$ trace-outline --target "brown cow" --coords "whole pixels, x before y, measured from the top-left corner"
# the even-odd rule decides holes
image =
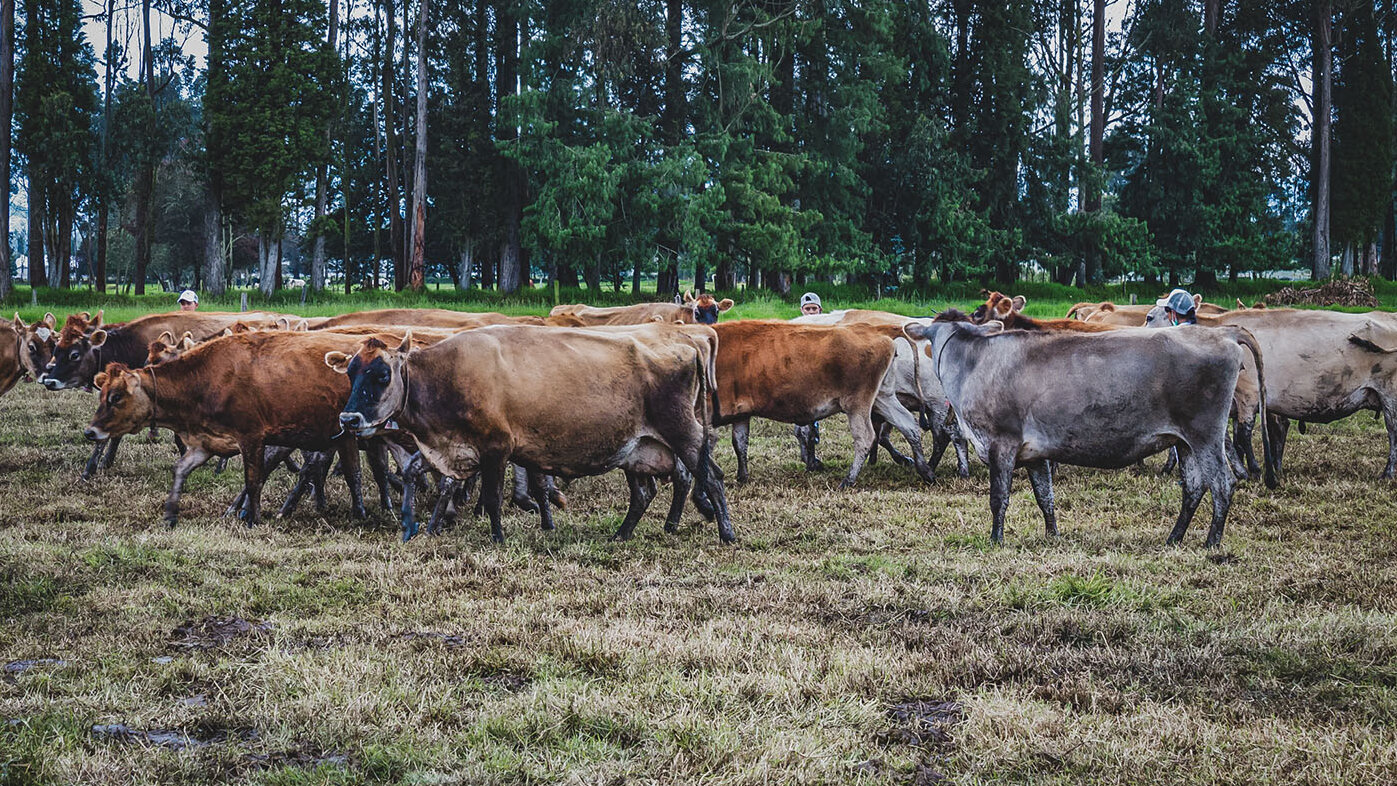
[[[339,315],[322,321],[309,328],[317,331],[347,326],[380,325],[462,329],[501,324],[529,324],[540,325],[544,323],[542,318],[534,316],[513,316],[492,312],[477,313],[437,309],[419,309],[401,308],[365,311]]]
[[[346,379],[325,369],[323,358],[327,352],[353,349],[361,337],[322,333],[259,332],[221,338],[200,345],[161,366],[134,369],[114,363],[95,380],[101,387],[98,411],[85,434],[92,439],[103,439],[154,424],[173,430],[189,448],[174,466],[174,484],[165,506],[165,522],[172,525],[177,521],[180,495],[188,473],[214,455],[242,454],[247,495],[245,508],[249,525],[260,521],[260,496],[265,474],[263,446],[272,445],[322,451],[338,448],[348,483],[357,491],[359,483],[358,449],[353,438],[344,436],[337,419],[350,391]]]
[[[738,460],[738,482],[748,479],[747,442],[751,417],[760,417],[804,426],[842,411],[847,414],[854,443],[854,459],[841,487],[852,486],[877,438],[870,416],[894,357],[894,337],[902,334],[899,327],[862,324],[827,326],[793,324],[782,320],[740,320],[713,325],[719,336],[717,374],[719,411],[715,414],[714,425],[733,424],[733,441]]]
[[[18,336],[20,344],[20,358],[26,380],[37,380],[52,356],[58,337],[55,317],[50,311],[41,319],[32,324],[26,324],[17,312],[12,325]]]
[[[24,335],[11,324],[0,324],[0,396],[7,392],[17,384],[24,375],[23,354]]]
[[[703,293],[696,298],[686,292],[684,304],[664,303],[643,303],[626,306],[598,308],[580,304],[556,305],[550,312],[550,317],[571,317],[581,322],[581,326],[627,325],[641,324],[655,321],[691,324],[716,324],[720,313],[730,310],[734,305],[731,299],[716,301],[711,294]]]
[[[630,490],[630,507],[616,537],[628,537],[651,499],[643,492],[642,478],[669,475],[678,479],[681,465],[715,505],[722,540],[734,540],[720,476],[710,470],[708,373],[701,353],[690,338],[667,325],[618,332],[524,326],[494,326],[464,332],[425,350],[409,351],[406,340],[394,351],[379,341],[365,340],[354,355],[328,352],[323,362],[353,380],[353,394],[340,418],[345,427],[367,436],[395,426],[406,430],[417,441],[423,459],[445,476],[459,480],[478,474],[494,540],[501,541],[500,503],[504,466],[513,460],[536,473],[581,477],[624,468]],[[416,534],[417,522],[404,518],[404,541]],[[676,527],[683,500],[677,494],[680,511],[672,509],[666,529]],[[547,511],[542,489],[534,488],[541,510]]]

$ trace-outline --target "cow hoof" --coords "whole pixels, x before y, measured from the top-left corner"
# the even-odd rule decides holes
[[[403,531],[402,538],[402,542],[406,543],[416,536],[419,530],[419,524],[415,521],[405,521],[402,527]]]
[[[171,530],[175,528],[178,520],[177,517],[168,516],[163,519],[163,524],[166,528]]]
[[[847,490],[851,488],[855,485],[855,481],[847,478],[841,482],[838,488],[842,491]]]
[[[826,468],[822,461],[817,459],[806,464],[806,470],[810,472],[817,472],[822,471]],[[746,478],[742,477],[738,480],[745,482]]]
[[[632,536],[629,534],[618,532],[612,535],[611,541],[616,542],[622,542],[630,540]]]
[[[363,520],[368,518],[367,510],[361,505],[354,507],[351,516],[356,520]],[[321,508],[319,509],[323,511],[325,509]]]

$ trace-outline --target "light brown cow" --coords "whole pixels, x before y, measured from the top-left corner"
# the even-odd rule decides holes
[[[894,358],[894,340],[901,332],[900,327],[862,324],[828,326],[800,325],[778,320],[740,320],[713,325],[719,336],[717,373],[719,410],[714,419],[715,425],[733,424],[733,441],[738,460],[738,481],[748,479],[747,443],[751,417],[760,417],[804,426],[843,411],[847,416],[854,443],[854,459],[841,487],[853,486],[876,439],[871,413]]]
[[[24,338],[23,334],[12,325],[8,324],[0,324],[0,396],[7,392],[17,384],[24,375],[24,367],[22,358]]]
[[[632,501],[617,537],[628,538],[650,500],[642,490],[641,477],[673,476],[681,464],[715,505],[722,540],[733,540],[721,478],[710,470],[708,373],[702,356],[688,336],[660,324],[621,332],[525,326],[494,326],[463,332],[428,349],[409,352],[405,342],[393,351],[380,341],[365,340],[355,354],[328,352],[323,362],[353,380],[353,392],[340,422],[364,436],[396,425],[413,435],[425,460],[444,475],[461,481],[480,472],[482,494],[496,541],[504,539],[500,523],[500,499],[505,465],[513,460],[536,473],[569,476],[595,475],[620,467],[626,471]],[[416,534],[417,523],[404,518],[404,540]],[[542,511],[548,511],[541,489],[534,489]],[[677,512],[672,509],[668,527],[677,525]]]
[[[11,325],[18,335],[20,358],[26,380],[37,380],[52,356],[58,337],[55,316],[50,312],[32,324],[26,324],[17,312]]]
[[[626,306],[597,308],[581,304],[556,305],[550,312],[550,317],[570,317],[580,321],[582,326],[625,325],[643,324],[653,321],[682,323],[715,324],[720,313],[730,310],[733,306],[733,301],[729,299],[718,301],[706,293],[695,298],[686,293],[686,302],[682,305],[671,303],[643,303]]]
[[[1101,322],[1122,326],[1145,326],[1145,317],[1156,304],[1116,304],[1106,301],[1097,303],[1077,303],[1066,313],[1066,318],[1095,322]],[[1197,315],[1217,315],[1228,313],[1228,309],[1215,304],[1204,302],[1200,293],[1193,296]]]

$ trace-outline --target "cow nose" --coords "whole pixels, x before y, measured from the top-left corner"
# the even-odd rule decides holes
[[[59,390],[61,386],[59,381],[46,375],[39,380],[48,390]]]
[[[97,431],[93,427],[89,426],[84,431],[84,436],[90,441],[97,441],[99,438]]]
[[[339,421],[342,426],[350,428],[362,427],[365,423],[364,417],[361,413],[355,412],[341,412],[339,416]]]

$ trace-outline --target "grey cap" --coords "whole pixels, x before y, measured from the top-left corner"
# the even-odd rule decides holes
[[[1172,291],[1165,306],[1176,313],[1181,314],[1187,314],[1195,310],[1196,307],[1193,296],[1183,290],[1180,289]]]
[[[197,293],[192,290],[184,290],[179,296],[177,302],[192,302],[197,304],[199,300]]]
[[[800,301],[800,305],[802,308],[807,305],[811,304],[819,306],[821,303],[820,297],[814,292],[807,292],[802,295]]]

